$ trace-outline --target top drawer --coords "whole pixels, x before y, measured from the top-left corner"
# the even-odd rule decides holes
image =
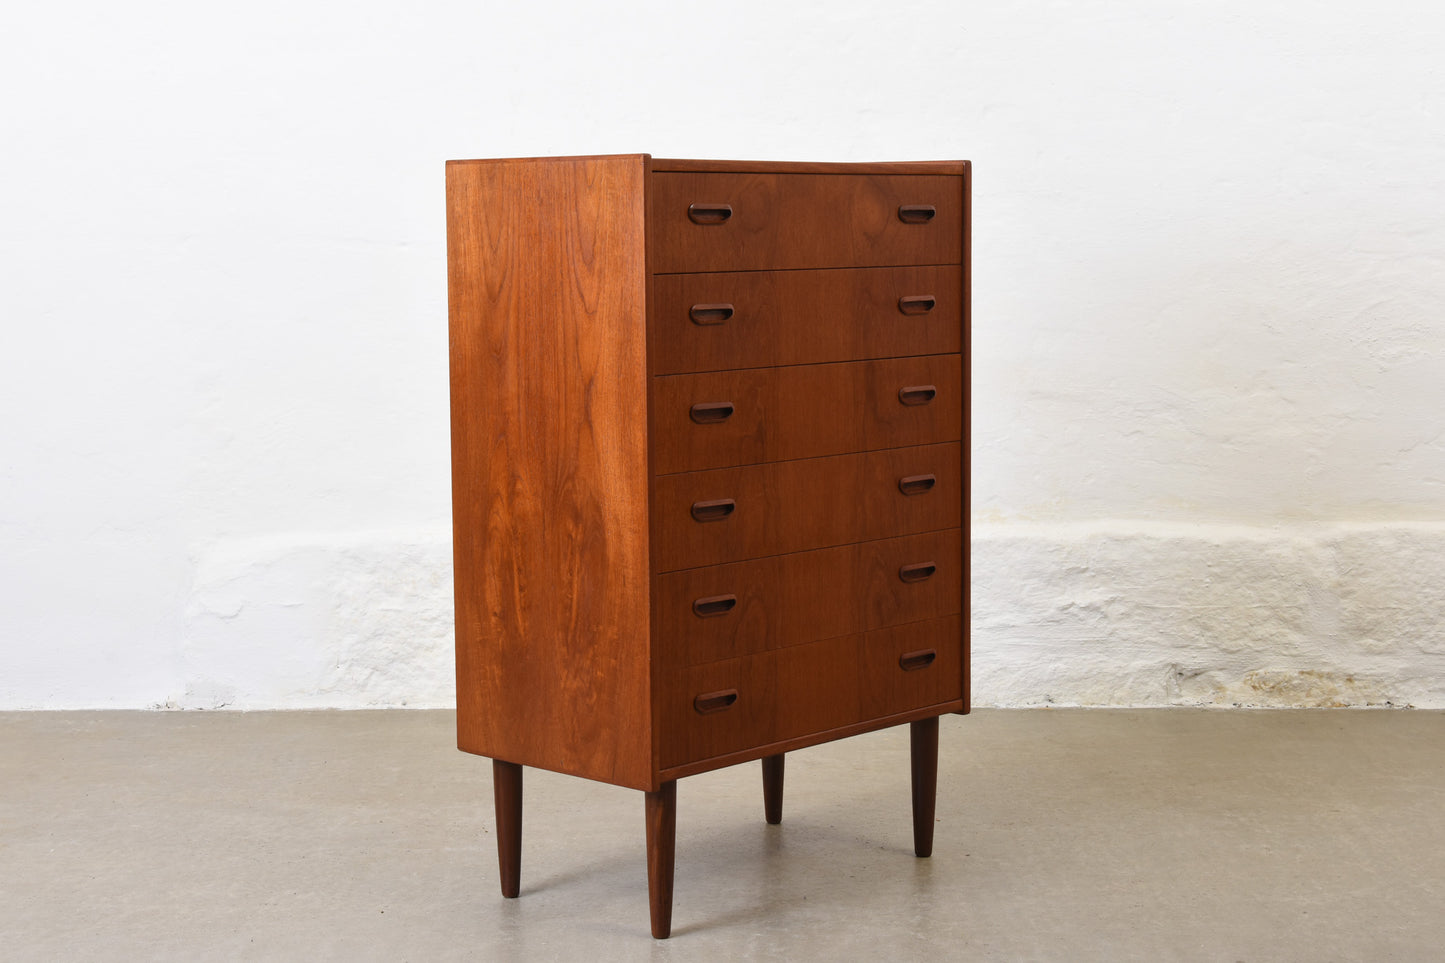
[[[669,273],[962,263],[963,177],[946,175],[889,175],[654,173],[651,178],[648,219],[650,268],[655,273]]]

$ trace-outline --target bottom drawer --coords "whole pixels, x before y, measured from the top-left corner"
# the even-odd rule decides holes
[[[660,767],[664,769],[963,698],[961,616],[952,616],[840,637],[746,657],[662,672],[659,704]]]

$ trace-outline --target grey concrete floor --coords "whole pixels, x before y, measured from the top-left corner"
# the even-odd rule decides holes
[[[1408,711],[988,711],[943,719],[936,848],[931,860],[911,856],[906,726],[789,755],[783,825],[764,824],[757,763],[680,782],[673,940],[649,939],[641,794],[528,769],[521,899],[506,901],[497,892],[489,763],[453,749],[451,712],[132,713],[14,713],[0,715],[0,958],[7,960],[549,960],[670,959],[989,960],[1434,960],[1445,954],[1445,713]]]

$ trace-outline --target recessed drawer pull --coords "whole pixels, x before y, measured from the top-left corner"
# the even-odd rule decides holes
[[[932,205],[901,205],[898,210],[898,218],[905,223],[914,224],[928,223],[936,216],[936,208]]]
[[[902,654],[899,659],[899,667],[905,671],[912,671],[925,668],[934,662],[937,656],[936,650],[929,649]]]
[[[723,711],[731,707],[738,700],[738,693],[736,689],[731,689],[695,696],[694,707],[697,712],[704,715]]]
[[[725,303],[718,304],[697,304],[690,307],[689,316],[693,323],[700,326],[720,324],[730,319],[734,313],[734,305]]]
[[[695,223],[703,225],[721,224],[727,221],[732,215],[732,207],[727,204],[705,204],[695,203],[689,205],[688,212],[689,219]],[[900,217],[902,216],[900,208]]]
[[[719,423],[728,419],[734,412],[734,405],[730,402],[716,402],[712,403],[700,403],[691,406],[690,413],[691,420],[699,424],[706,424]]]
[[[921,386],[911,386],[900,389],[899,396],[901,403],[907,406],[915,406],[926,405],[934,399],[937,393],[936,387],[932,385],[925,385]]]
[[[924,475],[907,476],[900,479],[898,483],[899,490],[906,495],[914,495],[928,492],[936,485],[936,478],[934,474],[926,474]],[[694,506],[694,515],[696,515],[696,506]]]
[[[902,565],[897,573],[901,581],[908,583],[924,581],[931,577],[936,572],[936,564],[932,562],[924,562]]]
[[[901,296],[897,304],[900,312],[906,315],[918,315],[930,312],[936,305],[936,298],[930,295]]]
[[[696,599],[692,606],[693,611],[696,616],[704,618],[723,615],[732,610],[737,605],[737,597],[731,594]]]
[[[718,499],[694,502],[691,508],[692,517],[699,522],[708,522],[722,520],[731,515],[736,508],[734,499]]]

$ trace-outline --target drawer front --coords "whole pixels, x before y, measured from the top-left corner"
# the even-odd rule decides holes
[[[962,351],[962,267],[958,265],[837,270],[779,271],[659,275],[652,279],[651,330],[653,374],[663,374],[952,353]]]
[[[959,613],[962,605],[962,542],[960,529],[955,529],[668,573],[657,577],[653,594],[655,657],[668,666],[697,665]]]
[[[815,175],[791,174],[655,173],[650,182],[648,225],[650,270],[659,273],[859,267],[962,263],[963,177],[942,175]]]
[[[961,616],[953,616],[831,639],[727,661],[663,672],[659,697],[660,766],[668,768],[925,707],[948,703],[963,698]]]
[[[659,476],[653,479],[651,523],[653,568],[659,573],[882,538],[955,528],[961,525],[962,469],[961,443],[942,444]]]
[[[945,355],[866,362],[794,366],[658,377],[651,380],[653,438],[652,469],[661,474],[959,440],[962,432],[961,355]]]

